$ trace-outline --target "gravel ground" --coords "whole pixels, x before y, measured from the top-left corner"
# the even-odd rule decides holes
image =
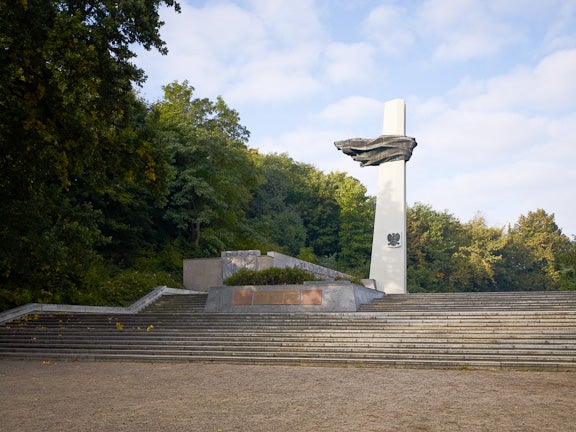
[[[219,431],[415,431],[536,431],[576,431],[576,373],[457,370],[368,369],[210,364],[16,361],[0,360],[0,431],[27,431]]]

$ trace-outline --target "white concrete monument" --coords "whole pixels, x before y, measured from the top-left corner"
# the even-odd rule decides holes
[[[409,160],[416,145],[415,138],[405,137],[405,102],[399,98],[385,103],[382,135],[374,139],[366,139],[358,138],[335,142],[336,147],[360,162],[362,166],[379,166],[379,174],[370,273],[370,278],[375,280],[377,290],[390,294],[407,292],[406,285],[406,185],[405,164]]]

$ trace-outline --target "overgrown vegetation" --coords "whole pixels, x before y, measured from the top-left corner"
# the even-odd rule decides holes
[[[144,80],[144,73],[132,64],[134,44],[166,51],[160,36],[159,6],[179,7],[174,1],[31,0],[0,4],[0,221],[0,310],[29,302],[125,304],[157,285],[181,286],[182,258],[219,256],[222,250],[256,249],[281,252],[359,277],[368,277],[375,202],[361,183],[341,172],[325,173],[282,154],[262,154],[248,147],[249,131],[241,125],[239,114],[219,98],[215,101],[194,98],[194,89],[186,82],[165,85],[163,100],[151,104],[138,98],[133,90]],[[419,203],[408,211],[408,290],[421,292],[456,291],[576,289],[576,239],[569,240],[556,226],[553,216],[540,209],[521,216],[513,227],[487,227],[482,217],[463,224],[447,212],[439,212]]]
[[[261,270],[242,269],[231,276],[224,280],[224,284],[233,286],[248,285],[275,285],[302,284],[306,281],[319,281],[320,279],[314,275],[298,267],[291,268],[272,268]]]
[[[576,239],[572,241],[562,233],[554,221],[554,215],[550,215],[541,209],[522,215],[514,226],[498,228],[488,227],[482,217],[478,217],[467,223],[462,223],[448,212],[436,212],[428,205],[418,204],[408,210],[407,221],[408,249],[408,288],[410,292],[493,291],[572,290],[576,289],[576,278],[574,272],[576,268]]]

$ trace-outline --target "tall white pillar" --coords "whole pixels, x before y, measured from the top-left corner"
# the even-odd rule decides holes
[[[407,293],[406,282],[406,269],[407,265],[406,246],[406,181],[405,160],[399,160],[380,164],[378,185],[370,273],[370,278],[375,280],[377,290],[383,291],[388,294]],[[405,102],[399,98],[385,103],[382,135],[405,135]]]

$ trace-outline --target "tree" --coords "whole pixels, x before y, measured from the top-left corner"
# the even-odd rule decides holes
[[[3,112],[0,135],[3,154],[1,169],[8,174],[4,192],[20,192],[33,185],[51,180],[69,189],[77,178],[89,176],[93,182],[105,183],[110,173],[125,178],[136,163],[144,163],[150,181],[154,180],[153,161],[148,158],[149,149],[146,142],[135,140],[131,129],[126,127],[127,113],[134,101],[133,86],[144,81],[144,73],[129,61],[135,55],[130,49],[131,44],[141,44],[147,49],[154,47],[163,52],[167,52],[159,36],[158,7],[163,4],[179,8],[173,0],[154,1],[128,0],[120,3],[109,0],[74,1],[70,0],[25,0],[9,6],[3,2],[1,8],[0,60],[4,66],[0,73],[0,106]]]
[[[559,289],[564,290],[576,290],[576,236],[574,236],[567,250],[559,253],[557,257],[557,261],[559,266],[560,277],[559,284]]]
[[[484,217],[478,216],[462,226],[460,244],[457,250],[453,255],[453,270],[450,276],[450,284],[459,291],[493,291],[498,289],[495,278],[497,267],[502,260],[502,250],[506,240],[503,234],[503,229],[487,227]]]
[[[173,231],[172,237],[179,237],[193,244],[198,255],[203,256],[219,253],[223,250],[233,247],[242,240],[243,233],[246,229],[244,216],[252,195],[252,190],[258,185],[259,177],[245,143],[250,135],[247,129],[240,125],[238,113],[228,107],[220,97],[214,103],[206,99],[192,99],[193,89],[186,81],[182,83],[173,83],[164,87],[165,98],[154,106],[161,144],[168,154],[172,166],[170,193],[164,216],[165,221],[169,222]]]
[[[325,265],[335,266],[342,271],[349,271],[364,276],[368,270],[371,246],[374,211],[374,199],[366,195],[366,189],[356,180],[343,173],[332,173],[326,174],[311,165],[297,162],[285,154],[273,154],[263,155],[255,154],[255,160],[264,180],[256,190],[248,212],[249,219],[260,245],[267,250],[274,249]]]
[[[342,251],[339,236],[342,228],[341,223],[340,204],[338,200],[339,176],[332,173],[326,174],[307,164],[305,175],[304,187],[298,195],[299,205],[306,233],[306,246],[312,249],[315,255],[319,257],[326,257],[334,254],[337,255]]]
[[[256,166],[262,177],[262,182],[254,191],[247,215],[258,242],[264,250],[275,250],[293,255],[299,254],[300,250],[306,247],[307,236],[302,207],[309,205],[309,186],[308,175],[312,168],[304,164],[298,163],[293,160],[286,154],[269,154],[263,155],[256,153],[254,157]]]
[[[368,197],[366,188],[356,179],[341,173],[332,173],[328,175],[336,185],[335,197],[339,207],[340,228],[339,233],[339,245],[340,249],[339,260],[341,267],[356,275],[364,277],[368,276],[370,263],[375,212],[375,197]]]
[[[515,225],[509,231],[504,249],[504,266],[498,276],[498,283],[504,290],[553,290],[558,289],[561,275],[559,263],[556,258],[569,251],[571,246],[570,241],[561,231],[555,223],[553,214],[549,216],[543,209],[539,209],[534,212],[529,212],[527,216],[521,215]]]
[[[103,212],[96,207],[94,196],[115,195],[117,183],[144,184],[151,190],[159,190],[154,148],[134,127],[133,114],[140,109],[133,93],[133,86],[143,82],[144,73],[131,63],[131,46],[138,44],[150,49],[166,50],[160,37],[158,8],[163,5],[179,8],[173,0],[128,0],[121,2],[109,0],[24,0],[0,3],[0,169],[0,217],[4,223],[0,235],[0,281],[6,292],[29,291],[31,300],[38,299],[40,290],[57,295],[71,296],[81,286],[84,272],[96,259],[95,248],[108,240],[99,227]]]
[[[407,210],[407,261],[408,265],[407,272],[407,283],[409,292],[444,292],[458,290],[450,281],[450,277],[454,270],[453,256],[458,250],[460,243],[462,228],[460,221],[447,212],[437,212],[428,205],[417,203]]]

